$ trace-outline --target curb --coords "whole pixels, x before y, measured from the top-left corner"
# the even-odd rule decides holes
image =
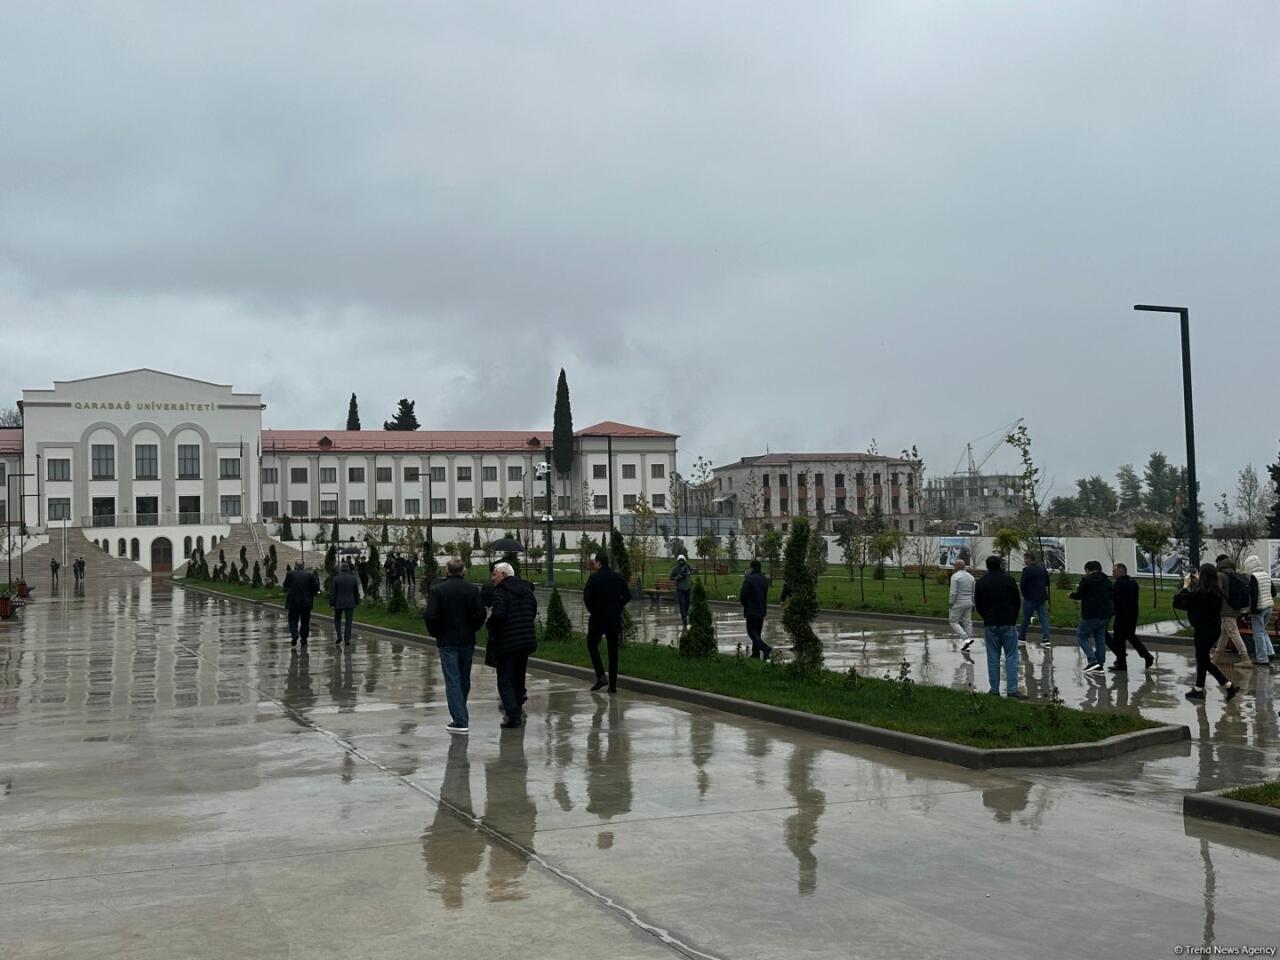
[[[671,701],[699,706],[756,720],[778,724],[850,742],[860,743],[901,753],[978,770],[998,768],[1066,766],[1100,761],[1154,746],[1191,741],[1190,728],[1184,725],[1166,725],[1116,736],[1092,743],[1079,743],[1054,746],[984,749],[742,699],[680,686],[620,675],[618,684],[626,690]],[[538,671],[591,682],[596,679],[593,671],[585,667],[532,657],[528,667]],[[391,628],[359,623],[360,630],[430,649],[432,645],[428,638]],[[234,596],[205,588],[180,584],[183,588],[230,601],[281,611],[286,608],[278,604]],[[314,612],[311,619],[332,622],[330,617]]]
[[[1230,787],[1222,790],[1188,794],[1183,797],[1183,812],[1185,817],[1193,817],[1280,836],[1280,809],[1226,798],[1223,794],[1239,788]]]

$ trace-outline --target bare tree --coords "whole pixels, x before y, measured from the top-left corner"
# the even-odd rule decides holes
[[[761,516],[763,512],[763,493],[754,467],[749,470],[742,488],[742,499],[740,513],[745,533],[751,537],[752,556],[758,558],[760,554],[761,531]]]
[[[11,407],[0,409],[0,428],[21,428],[23,425],[23,417],[21,412],[16,408]]]

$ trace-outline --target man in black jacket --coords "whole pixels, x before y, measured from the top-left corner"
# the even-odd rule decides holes
[[[505,716],[502,728],[520,728],[524,723],[523,703],[526,699],[526,673],[528,659],[537,647],[535,630],[537,603],[532,584],[515,576],[509,563],[501,562],[494,566],[492,577],[492,607],[488,622],[489,642],[493,649],[497,673],[498,690]]]
[[[479,588],[465,580],[465,566],[460,559],[451,559],[447,565],[447,578],[430,589],[424,614],[424,620],[428,633],[436,640],[445,682],[446,698],[452,721],[445,727],[450,733],[465,734],[470,730],[467,703],[477,630],[484,625],[486,614]]]
[[[1106,628],[1113,611],[1111,582],[1103,572],[1100,562],[1092,560],[1085,563],[1085,575],[1069,598],[1080,602],[1080,612],[1077,630],[1077,641],[1088,661],[1084,673],[1102,673],[1104,669]]]
[[[320,585],[315,573],[306,569],[302,563],[298,562],[295,567],[287,572],[283,585],[292,646],[297,645],[300,639],[303,647],[307,646],[314,597],[319,593]]]
[[[990,694],[999,695],[1000,685],[1000,662],[1004,659],[1007,697],[1025,699],[1018,686],[1018,638],[1015,625],[1018,619],[1021,597],[1017,582],[1003,570],[1001,556],[993,554],[986,558],[987,573],[977,581],[974,593],[974,607],[983,620],[990,689]]]
[[[623,608],[632,600],[630,590],[624,578],[609,567],[607,554],[600,550],[593,559],[593,573],[584,586],[583,601],[589,614],[587,635],[588,649],[596,675],[596,681],[590,690],[599,691],[607,686],[610,693],[616,692],[622,615]],[[608,676],[607,681],[598,646],[603,635],[607,639],[608,659]]]
[[[1136,628],[1138,623],[1140,591],[1137,582],[1128,576],[1127,565],[1123,563],[1114,563],[1113,570],[1112,598],[1114,613],[1113,634],[1108,643],[1115,657],[1111,670],[1117,672],[1127,672],[1127,657],[1126,642],[1143,658],[1148,669],[1154,664],[1154,658],[1136,634]]]
[[[742,605],[747,634],[751,640],[752,646],[750,657],[755,658],[768,659],[773,649],[762,640],[763,623],[767,613],[768,592],[770,587],[770,579],[762,574],[761,564],[758,559],[753,559],[750,564],[750,569],[741,586],[739,599]]]
[[[352,572],[351,565],[344,561],[339,572],[329,583],[328,599],[333,610],[336,633],[336,643],[350,645],[351,627],[355,609],[358,605],[360,596],[358,579]]]

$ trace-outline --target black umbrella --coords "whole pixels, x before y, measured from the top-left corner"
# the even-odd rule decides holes
[[[523,550],[522,544],[517,540],[512,538],[503,538],[493,542],[490,546],[492,553],[509,554],[521,553]]]

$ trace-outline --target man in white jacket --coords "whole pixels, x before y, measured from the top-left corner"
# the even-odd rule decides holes
[[[1251,622],[1255,664],[1262,666],[1267,665],[1275,654],[1274,648],[1267,631],[1273,612],[1274,604],[1272,580],[1269,573],[1256,555],[1250,555],[1244,562],[1244,572],[1250,579],[1251,604],[1249,613]]]
[[[949,594],[949,619],[952,629],[962,640],[961,650],[968,650],[974,641],[972,633],[972,616],[975,582],[974,577],[967,571],[965,560],[955,560],[954,571],[950,579]]]

